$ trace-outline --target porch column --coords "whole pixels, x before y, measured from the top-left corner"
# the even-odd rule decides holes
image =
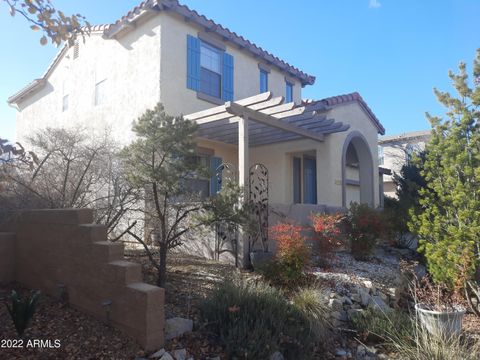
[[[238,162],[239,176],[238,180],[239,186],[244,188],[244,197],[240,201],[247,201],[249,194],[249,150],[248,117],[244,116],[239,116],[238,127]],[[248,236],[240,226],[238,236],[237,252],[238,256],[238,266],[245,267],[249,265],[249,251]]]

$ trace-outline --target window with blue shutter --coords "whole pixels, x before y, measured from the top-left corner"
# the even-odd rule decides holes
[[[310,204],[317,204],[316,179],[316,159],[308,157],[304,157],[304,199],[303,203]]]
[[[200,86],[200,40],[197,38],[187,34],[187,88],[198,91]]]
[[[317,185],[316,162],[316,158],[309,155],[301,155],[293,157],[293,166],[292,170],[293,178],[293,203],[317,204]]]
[[[268,91],[268,72],[264,70],[260,69],[260,93],[263,93]]]
[[[287,81],[286,84],[286,91],[285,102],[290,103],[288,102],[293,102],[293,84]]]
[[[233,56],[218,48],[206,42],[192,36],[188,34],[187,39],[187,88],[191,89],[214,98],[229,101],[233,100],[234,96],[233,92],[234,86],[234,61]]]
[[[219,169],[222,163],[222,158],[213,156],[210,159],[210,171],[211,175],[210,184],[210,196],[214,196],[221,190],[222,184],[222,174],[221,169]]]
[[[223,84],[222,99],[225,101],[233,101],[234,97],[234,61],[233,56],[227,53],[224,53],[223,60]]]
[[[294,157],[293,160],[293,203],[301,203],[301,171],[301,158],[298,157]]]

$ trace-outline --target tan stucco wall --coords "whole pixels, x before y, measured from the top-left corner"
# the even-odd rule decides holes
[[[350,125],[350,129],[346,132],[327,135],[324,142],[318,142],[311,140],[300,140],[278,143],[250,148],[250,164],[261,163],[268,167],[270,184],[269,193],[271,203],[288,204],[293,202],[293,186],[292,159],[294,153],[316,153],[317,161],[317,199],[319,204],[335,207],[342,207],[342,153],[345,140],[351,132],[358,131],[365,137],[372,155],[374,175],[372,173],[373,183],[374,205],[379,206],[379,188],[377,142],[377,129],[360,106],[356,102],[334,108],[328,112],[326,116]],[[237,147],[214,142],[201,141],[202,146],[214,149],[216,155],[220,156],[237,167],[238,163]],[[360,201],[359,188],[354,186],[347,186],[347,205],[352,201]],[[347,178],[358,181],[358,169],[347,169]]]
[[[204,30],[174,14],[160,13],[162,28],[161,48],[163,53],[168,53],[161,58],[161,100],[169,113],[174,115],[191,113],[211,107],[216,105],[197,98],[196,92],[187,88],[187,34],[197,37],[199,32]],[[226,42],[212,33],[208,34],[226,46],[226,51],[234,57],[234,100],[245,98],[259,93],[259,70],[258,66],[259,60],[250,55],[246,50],[240,50]],[[285,96],[285,74],[272,67],[269,76],[269,90],[273,92],[275,96]],[[294,87],[294,99],[297,103],[301,101],[301,86],[297,80]]]
[[[159,17],[150,19],[136,29],[122,37],[120,41],[103,39],[99,33],[94,33],[85,39],[85,43],[80,40],[78,59],[73,59],[73,48],[69,49],[48,78],[46,87],[29,99],[19,104],[20,110],[17,115],[17,139],[23,142],[26,135],[38,128],[53,127],[83,126],[100,135],[106,130],[118,141],[125,145],[132,140],[131,123],[147,109],[153,107],[160,99],[160,21]],[[105,78],[105,103],[95,106],[95,83]],[[62,105],[64,82],[69,95],[69,109],[62,113]]]
[[[256,147],[251,150],[251,161],[264,163],[270,171],[271,188],[270,193],[272,197],[271,202],[276,203],[289,203],[293,202],[292,181],[292,166],[291,153],[297,152],[316,151],[317,157],[317,199],[319,204],[331,206],[342,206],[342,153],[345,140],[351,131],[359,131],[366,139],[372,155],[374,172],[378,167],[377,142],[377,130],[360,106],[356,102],[334,108],[328,112],[326,116],[350,125],[350,129],[345,132],[327,135],[324,142],[319,143],[311,140],[301,140]],[[374,205],[378,206],[379,201],[378,186],[378,176],[374,175]]]
[[[116,327],[121,329],[134,338],[147,350],[156,350],[164,345],[164,289],[143,283],[140,264],[124,261],[123,244],[107,241],[106,227],[93,224],[93,211],[88,209],[63,209],[61,210],[37,210],[25,211],[16,215],[8,224],[3,224],[0,231],[5,230],[16,235],[0,234],[0,280],[15,280],[32,289],[38,289],[52,296],[58,296],[62,285],[70,305],[79,308],[103,321],[107,320],[106,310],[102,303],[110,299],[110,322]],[[14,279],[11,268],[3,265],[14,263]]]
[[[0,233],[0,282],[10,282],[15,280],[15,233]]]
[[[63,127],[83,125],[98,134],[108,131],[118,141],[125,145],[132,140],[131,125],[146,109],[151,108],[160,100],[171,115],[187,114],[216,105],[197,98],[196,92],[188,89],[186,85],[187,65],[187,33],[197,37],[201,29],[174,14],[160,12],[155,16],[137,24],[135,29],[116,39],[103,39],[101,33],[95,32],[80,43],[78,59],[73,59],[73,48],[69,49],[48,77],[46,86],[36,93],[19,103],[19,111],[17,115],[17,140],[24,142],[26,137],[36,129],[51,127]],[[245,50],[240,50],[222,41],[226,46],[226,51],[234,56],[234,98],[239,99],[254,95],[259,93],[259,73],[258,60]],[[269,77],[269,88],[276,96],[285,95],[285,74],[272,67]],[[107,79],[105,91],[106,95],[105,103],[98,106],[94,105],[95,91],[95,84],[102,79]],[[294,101],[301,102],[301,85],[297,81],[294,87]],[[65,93],[69,93],[69,106],[67,111],[62,112],[62,100]]]

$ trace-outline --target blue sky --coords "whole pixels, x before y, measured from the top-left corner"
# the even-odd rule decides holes
[[[316,84],[305,88],[302,95],[306,98],[320,98],[357,91],[362,95],[384,125],[388,134],[427,129],[429,125],[423,113],[443,114],[443,110],[434,97],[432,87],[450,91],[450,82],[447,75],[449,69],[455,69],[460,61],[466,61],[470,69],[476,48],[480,47],[478,24],[480,13],[480,1],[474,0],[306,0],[297,2],[272,0],[207,0],[183,0],[181,2],[231,29],[306,72],[316,76]],[[11,18],[4,2],[0,0],[0,41],[2,45],[0,60],[0,138],[15,139],[15,110],[6,105],[6,99],[33,79],[41,76],[58,50],[52,45],[44,46],[39,45],[40,33],[32,32],[26,22],[20,17]],[[52,0],[55,6],[67,13],[83,13],[92,24],[113,22],[141,0],[105,1],[84,0],[80,1]]]

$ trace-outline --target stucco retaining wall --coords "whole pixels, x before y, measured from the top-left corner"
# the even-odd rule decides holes
[[[10,234],[0,233],[0,280],[15,280],[33,289],[38,289],[52,296],[59,296],[63,288],[70,304],[102,320],[107,321],[107,309],[109,309],[109,321],[115,326],[136,339],[142,347],[148,350],[155,350],[164,345],[164,289],[142,282],[141,265],[123,260],[123,244],[108,242],[105,226],[93,224],[93,211],[88,209],[76,210],[65,210],[40,210],[26,211],[19,214],[1,230],[10,232]],[[104,304],[111,301],[111,305]]]
[[[15,234],[11,233],[0,233],[0,282],[10,282],[14,280],[14,248]]]

